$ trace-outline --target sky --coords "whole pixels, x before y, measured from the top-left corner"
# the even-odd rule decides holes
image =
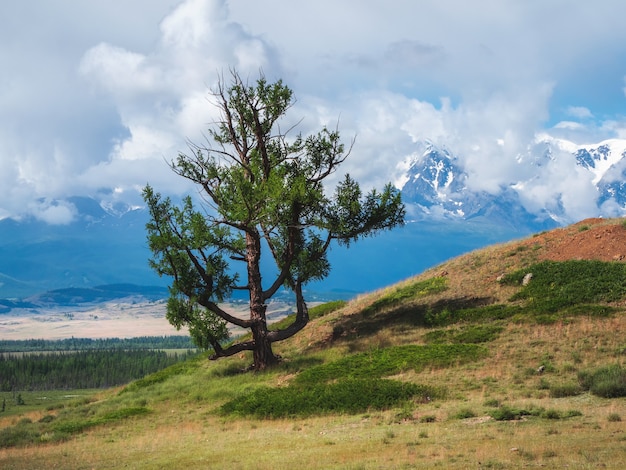
[[[167,164],[191,142],[202,143],[206,130],[216,115],[208,97],[219,76],[234,67],[242,76],[256,78],[260,71],[270,80],[281,79],[293,90],[297,101],[286,120],[299,123],[303,135],[325,126],[338,127],[347,143],[356,137],[352,153],[342,168],[369,189],[398,179],[404,162],[415,154],[419,141],[425,139],[446,147],[464,162],[471,188],[496,193],[504,186],[513,184],[520,173],[519,159],[540,136],[566,139],[579,145],[626,137],[626,4],[621,0],[570,1],[566,0],[323,0],[308,3],[285,0],[89,0],[26,0],[0,3],[0,218],[32,216],[53,224],[70,223],[76,215],[76,208],[64,198],[85,195],[110,203],[141,204],[141,189],[148,183],[164,194],[180,195],[195,191],[186,181],[173,174]],[[530,208],[541,208],[561,192],[571,219],[594,215],[591,186],[565,158],[557,160],[540,179],[529,174],[524,199]]]

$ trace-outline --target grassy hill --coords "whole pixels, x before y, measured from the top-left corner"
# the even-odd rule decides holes
[[[472,252],[431,269],[414,278],[348,302],[315,307],[311,324],[300,334],[276,348],[285,360],[278,368],[262,374],[240,373],[251,361],[245,355],[212,362],[203,357],[171,367],[119,389],[109,390],[58,405],[0,414],[0,468],[146,468],[312,469],[491,468],[622,468],[626,457],[626,373],[623,365],[626,354],[626,227],[622,220],[593,219],[517,241]]]

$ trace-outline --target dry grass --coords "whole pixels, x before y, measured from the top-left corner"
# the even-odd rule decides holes
[[[220,468],[239,469],[331,469],[482,468],[505,469],[535,467],[558,468],[622,468],[626,458],[626,399],[602,399],[586,393],[560,398],[550,397],[550,385],[575,383],[579,371],[608,364],[624,363],[626,316],[622,310],[607,318],[579,316],[544,325],[528,322],[499,322],[504,330],[488,344],[489,358],[451,368],[431,368],[418,373],[410,370],[394,378],[426,385],[446,386],[448,398],[392,410],[359,414],[280,420],[254,420],[222,417],[214,412],[228,398],[228,386],[253,387],[256,382],[283,386],[292,380],[297,363],[313,357],[328,361],[353,352],[401,344],[423,344],[428,328],[397,320],[398,305],[368,316],[362,313],[385,297],[414,283],[442,275],[447,281],[447,290],[404,302],[400,308],[410,312],[428,303],[483,299],[504,303],[516,288],[502,286],[496,278],[545,258],[558,237],[571,241],[582,235],[594,237],[594,229],[607,230],[619,222],[600,221],[583,230],[575,227],[489,248],[459,257],[400,284],[355,299],[339,311],[315,320],[299,335],[281,344],[278,352],[288,360],[284,371],[256,377],[220,379],[210,372],[217,367],[227,368],[230,361],[245,363],[240,357],[204,365],[198,375],[163,384],[144,396],[152,413],[112,425],[98,427],[60,444],[0,450],[0,469]],[[550,417],[575,412],[573,417],[558,419],[536,416],[514,421],[496,421],[488,416],[497,406],[551,411]],[[206,388],[214,387],[209,399],[196,400],[198,384],[190,381],[205,381]],[[363,322],[375,322],[376,328],[363,329]],[[99,397],[104,401],[117,399],[113,393]],[[337,331],[346,325],[354,327],[354,331]],[[457,418],[462,413],[473,415],[465,420]],[[536,371],[541,364],[546,369],[541,375]]]

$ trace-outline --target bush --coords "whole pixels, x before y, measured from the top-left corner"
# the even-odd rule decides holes
[[[39,439],[40,435],[36,427],[31,424],[33,423],[19,423],[17,425],[0,430],[0,448],[22,446],[34,443]]]
[[[222,405],[221,410],[222,414],[231,414],[264,418],[278,418],[335,413],[348,413],[352,414],[364,412],[370,409],[387,409],[412,399],[427,400],[433,393],[432,388],[386,379],[348,379],[331,384],[318,383],[312,386],[291,385],[287,387],[275,388],[260,388],[241,396]]]
[[[617,413],[610,413],[607,418],[608,421],[611,422],[620,422],[622,421],[621,416]]]
[[[480,359],[487,355],[487,350],[483,347],[472,344],[435,344],[425,346],[413,345],[398,346],[374,350],[369,352],[351,355],[330,363],[312,367],[303,371],[296,379],[296,383],[314,385],[345,377],[358,379],[379,378],[396,374],[410,370],[420,371],[427,367],[447,367]]]
[[[506,406],[503,406],[492,411],[488,413],[494,420],[499,421],[505,421],[518,420],[522,418],[522,416],[527,416],[533,414],[529,411],[521,409],[517,409]]]
[[[622,282],[626,274],[626,264],[586,260],[570,260],[562,262],[545,261],[519,271],[505,277],[503,283],[508,284],[519,285],[527,273],[532,272],[533,276],[532,281],[519,292],[513,296],[511,300],[527,300],[530,308],[538,314],[551,314],[572,307],[570,314],[588,313],[589,308],[583,304],[592,304],[600,302],[612,302],[620,300],[626,297],[626,285]],[[596,310],[591,307],[591,313],[605,315],[614,310],[607,308]]]
[[[468,408],[464,408],[459,410],[454,414],[454,418],[457,419],[463,419],[472,418],[476,416],[476,415],[473,410],[472,410]]]
[[[555,398],[561,398],[579,395],[583,392],[582,387],[578,384],[573,383],[571,384],[565,384],[553,385],[549,386],[550,397]]]
[[[591,371],[583,371],[579,372],[578,377],[579,382],[582,388],[589,391],[597,396],[605,398],[616,398],[626,396],[626,370],[620,365],[612,365]]]

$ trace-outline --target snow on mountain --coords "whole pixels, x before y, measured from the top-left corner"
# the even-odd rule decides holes
[[[464,167],[463,159],[444,147],[440,147],[427,140],[418,143],[415,151],[398,168],[403,172],[396,182],[409,208],[409,215],[422,220],[437,215],[447,218],[468,220],[478,217],[488,218],[531,230],[548,228],[576,220],[578,210],[589,216],[620,216],[626,214],[626,140],[612,139],[595,144],[579,145],[565,140],[542,136],[523,154],[518,155],[516,160],[518,179],[505,181],[497,194],[471,190],[468,185],[469,169]]]

